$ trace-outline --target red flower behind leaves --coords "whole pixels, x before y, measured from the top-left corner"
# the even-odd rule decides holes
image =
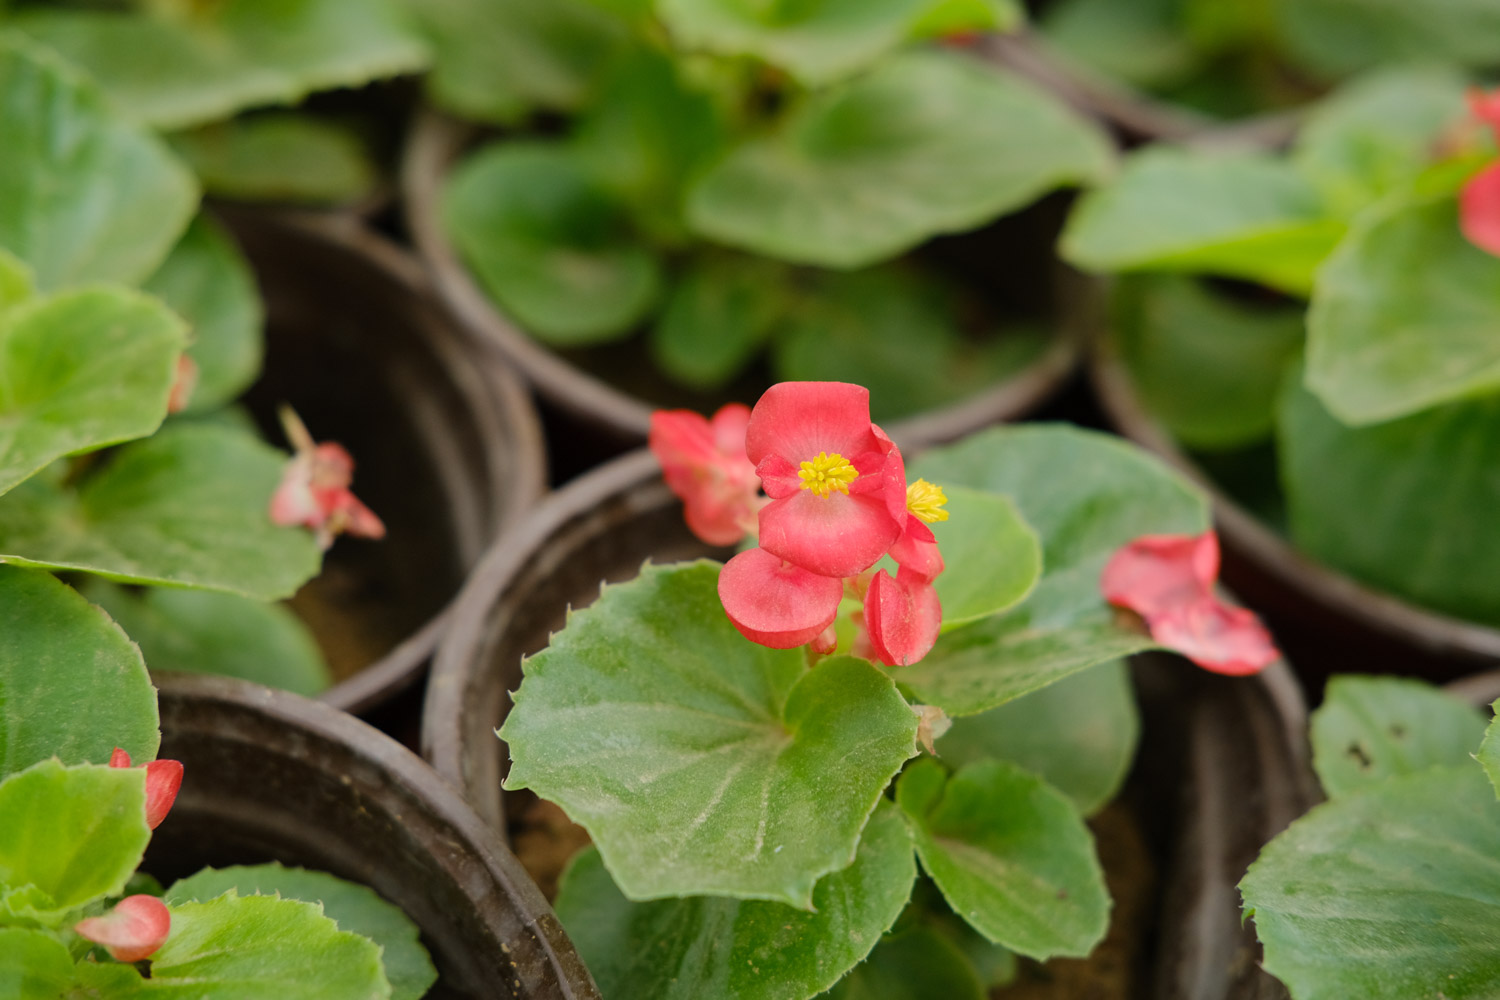
[[[734,545],[755,527],[756,513],[760,505],[758,482],[754,467],[745,454],[746,428],[750,419],[750,408],[738,403],[723,406],[711,421],[689,410],[653,412],[648,444],[662,466],[666,483],[684,503],[686,522],[695,535],[711,545]]]
[[[269,512],[273,523],[285,526],[301,525],[313,529],[321,547],[327,550],[337,535],[345,533],[358,537],[381,539],[386,531],[383,522],[350,491],[355,462],[346,449],[334,442],[315,443],[300,419],[289,408],[282,411],[283,426],[295,451],[271,500]]]
[[[175,801],[182,781],[184,769],[179,761],[158,759],[142,765],[146,773],[146,818],[150,828],[155,829],[166,817]],[[109,766],[115,768],[129,768],[133,765],[129,753],[116,746],[109,761]]]
[[[157,951],[167,939],[170,931],[170,911],[160,899],[149,895],[134,895],[123,898],[108,914],[81,920],[73,928],[81,937],[104,946],[110,955],[118,961],[132,963],[149,957]]]
[[[1460,224],[1465,237],[1478,248],[1500,257],[1500,161],[1481,171],[1468,181],[1460,195]],[[1469,104],[1474,117],[1491,128],[1500,142],[1500,90],[1485,92],[1476,89],[1469,92]]]

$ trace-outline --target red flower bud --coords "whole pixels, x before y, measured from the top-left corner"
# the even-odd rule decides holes
[[[80,920],[73,929],[85,939],[104,946],[110,955],[118,961],[132,963],[149,957],[159,949],[168,937],[170,929],[170,912],[160,899],[149,895],[134,895],[122,899],[109,914]]]

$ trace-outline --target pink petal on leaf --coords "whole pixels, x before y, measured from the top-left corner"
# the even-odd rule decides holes
[[[837,382],[783,382],[771,386],[755,405],[747,428],[746,453],[751,462],[758,465],[769,455],[780,455],[796,465],[813,459],[821,452],[840,455],[852,461],[856,455],[883,450],[872,428],[869,413],[869,391],[862,386]]]
[[[1466,184],[1460,195],[1460,225],[1465,236],[1473,245],[1491,254],[1500,256],[1500,163],[1496,163],[1477,174]]]
[[[1256,673],[1281,657],[1269,633],[1255,614],[1246,609],[1227,605],[1210,594],[1148,618],[1152,638],[1211,672],[1236,676]]]
[[[820,576],[841,578],[858,574],[871,566],[883,556],[899,536],[902,524],[890,516],[884,497],[877,495],[845,495],[836,493],[823,498],[807,490],[799,490],[795,495],[772,501],[759,512],[760,545],[775,555]]]
[[[773,648],[792,648],[814,641],[833,623],[843,591],[841,579],[817,575],[786,563],[761,547],[736,554],[724,567],[718,580],[718,592],[725,611],[736,628],[751,641]]]
[[[1219,549],[1216,535],[1210,531],[1198,536],[1176,535],[1149,535],[1138,538],[1119,549],[1111,558],[1101,574],[1101,588],[1108,603],[1131,609],[1146,617],[1185,603],[1209,592],[1218,573]]]
[[[155,830],[166,817],[175,802],[183,779],[184,767],[179,761],[160,759],[144,764],[146,772],[146,814],[149,827]]]
[[[108,766],[114,768],[128,768],[132,766],[132,760],[130,754],[122,748],[115,747],[112,752]]]
[[[104,946],[110,955],[120,962],[133,963],[147,958],[160,948],[169,935],[171,918],[167,907],[159,898],[142,894],[125,897],[107,914],[80,920],[73,928],[81,937]]]
[[[928,582],[903,571],[894,579],[884,569],[874,576],[865,598],[864,617],[871,650],[879,660],[887,666],[910,665],[922,659],[937,641],[941,623],[941,607],[935,588]]]

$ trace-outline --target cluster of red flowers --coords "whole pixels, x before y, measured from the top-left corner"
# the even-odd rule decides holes
[[[269,512],[273,523],[285,526],[304,526],[314,531],[321,548],[328,549],[338,534],[375,539],[384,537],[386,529],[379,517],[354,495],[350,488],[355,465],[352,457],[343,446],[335,442],[316,443],[295,413],[286,408],[281,415],[285,431],[295,450],[272,497]]]
[[[892,666],[918,662],[936,642],[942,613],[933,582],[944,566],[928,523],[947,519],[942,490],[923,481],[907,484],[901,450],[870,420],[868,389],[838,382],[792,382],[771,386],[752,410],[733,403],[710,420],[689,411],[658,412],[653,418],[650,445],[662,463],[668,484],[685,503],[687,524],[702,539],[716,545],[734,544],[749,533],[758,533],[760,545],[734,556],[720,573],[719,594],[728,617],[745,637],[771,648],[791,648],[811,643],[815,652],[831,652],[837,643],[833,625],[845,594],[863,600],[857,651]],[[887,554],[898,564],[897,575],[872,568]]]
[[[1462,229],[1467,239],[1482,250],[1500,256],[1500,161],[1496,161],[1473,177],[1462,191],[1460,201],[1460,217]],[[1494,130],[1497,140],[1500,140],[1500,90],[1488,93],[1473,91],[1470,95],[1470,106],[1476,118]]]

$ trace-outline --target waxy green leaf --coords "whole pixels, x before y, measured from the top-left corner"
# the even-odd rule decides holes
[[[653,359],[671,378],[697,388],[715,388],[729,381],[753,359],[791,305],[795,294],[789,269],[776,262],[748,256],[706,255],[692,261],[667,298],[660,318],[652,330],[650,344]]]
[[[931,653],[917,664],[892,670],[892,675],[915,702],[940,706],[951,716],[972,715],[992,709],[1091,666],[1155,646],[1141,628],[1122,619],[1103,601],[1098,582],[1105,563],[1120,547],[1145,534],[1200,534],[1210,526],[1206,498],[1157,460],[1111,436],[1064,426],[1033,425],[986,430],[960,443],[928,453],[908,466],[908,478],[922,477],[945,486],[960,485],[1008,496],[1041,539],[1044,571],[1032,594],[1013,609],[942,635]]]
[[[1294,59],[1329,78],[1364,69],[1397,64],[1456,65],[1489,70],[1496,65],[1495,37],[1500,37],[1500,4],[1495,0],[1424,0],[1418,5],[1397,0],[1276,0],[1274,7],[1280,34]]]
[[[946,488],[948,520],[930,524],[946,566],[934,584],[942,605],[944,631],[979,620],[1016,605],[1030,593],[1042,573],[1041,542],[1011,501],[1003,496],[955,485]]]
[[[259,114],[211,124],[168,137],[173,147],[195,171],[208,193],[232,199],[318,205],[347,204],[372,194],[380,178],[369,149],[357,132],[332,120],[296,112]]]
[[[1465,767],[1389,778],[1315,808],[1270,842],[1239,886],[1264,948],[1264,968],[1285,982],[1296,1000],[1355,997],[1365,1000],[1407,1000],[1424,997],[1477,1000],[1500,991],[1500,809],[1481,771],[1471,763]]]
[[[114,747],[125,748],[137,762],[155,759],[159,740],[156,697],[140,653],[123,631],[78,594],[49,574],[0,565],[0,779],[56,755],[64,764],[107,763]]]
[[[1419,773],[1437,767],[1466,766],[1485,734],[1486,720],[1477,709],[1418,680],[1340,675],[1330,679],[1322,704],[1312,717],[1310,734],[1313,751],[1313,763],[1325,791],[1331,798],[1359,790],[1393,776]]]
[[[559,917],[605,997],[649,997],[653,1000],[699,1000],[710,997],[733,997],[737,1000],[805,1000],[827,989],[865,956],[902,912],[917,874],[910,835],[893,808],[882,802],[865,829],[853,865],[820,879],[813,895],[813,913],[776,903],[701,896],[633,903],[612,882],[597,851],[590,848],[576,856],[564,876],[555,906]]]
[[[775,134],[742,145],[707,173],[688,194],[689,226],[705,238],[780,259],[835,268],[860,268],[894,256],[937,234],[968,230],[1027,204],[1052,189],[1098,179],[1110,164],[1110,149],[1099,129],[1032,85],[953,53],[915,52],[894,57],[866,75],[812,96],[790,113]]]
[[[278,527],[269,520],[269,500],[280,478],[285,457],[247,432],[222,425],[183,425],[165,429],[149,439],[121,449],[103,468],[86,477],[76,488],[38,477],[0,498],[0,561],[55,570],[77,570],[125,582],[194,587],[231,592],[267,600],[288,597],[318,570],[321,554],[311,534],[302,529]]]
[[[125,123],[107,109],[103,96],[56,56],[12,33],[0,35],[0,162],[0,245],[32,266],[41,289],[52,289],[88,281],[139,282],[152,273],[165,257],[195,211],[199,192],[191,175],[158,138],[141,128]]]
[[[903,762],[915,754],[916,718],[890,681],[868,662],[848,657],[829,658],[809,671],[802,650],[774,650],[751,643],[737,632],[722,611],[716,587],[719,565],[701,562],[661,567],[647,565],[633,582],[605,587],[593,606],[576,612],[548,648],[525,661],[525,678],[500,736],[510,745],[512,764],[506,788],[528,788],[557,803],[591,834],[617,884],[633,900],[701,894],[772,900],[808,909],[818,879],[851,863],[865,822]]]
[[[65,991],[74,983],[74,964],[68,949],[52,935],[41,931],[0,927],[0,995],[17,1000],[55,1000],[66,995]]]
[[[995,761],[972,763],[950,777],[939,762],[927,757],[906,770],[897,786],[897,803],[912,825],[918,857],[956,913],[990,940],[1040,961],[1055,955],[1084,956],[1101,940],[1107,927],[1110,902],[1089,830],[1069,801],[1049,784],[1011,764]]]
[[[828,1000],[928,1000],[937,996],[947,1000],[985,1000],[985,989],[964,952],[935,928],[920,925],[885,937],[865,961],[856,967],[829,992]]]
[[[7,250],[0,248],[0,319],[4,312],[31,299],[36,293],[33,271],[24,262]]]
[[[208,902],[233,889],[241,896],[273,895],[322,905],[324,915],[337,922],[339,929],[369,938],[382,948],[382,964],[392,987],[392,1000],[420,1000],[436,980],[436,972],[419,939],[420,931],[402,911],[369,888],[325,873],[275,863],[219,869],[208,868],[173,884],[164,897],[171,906],[191,901]]]

